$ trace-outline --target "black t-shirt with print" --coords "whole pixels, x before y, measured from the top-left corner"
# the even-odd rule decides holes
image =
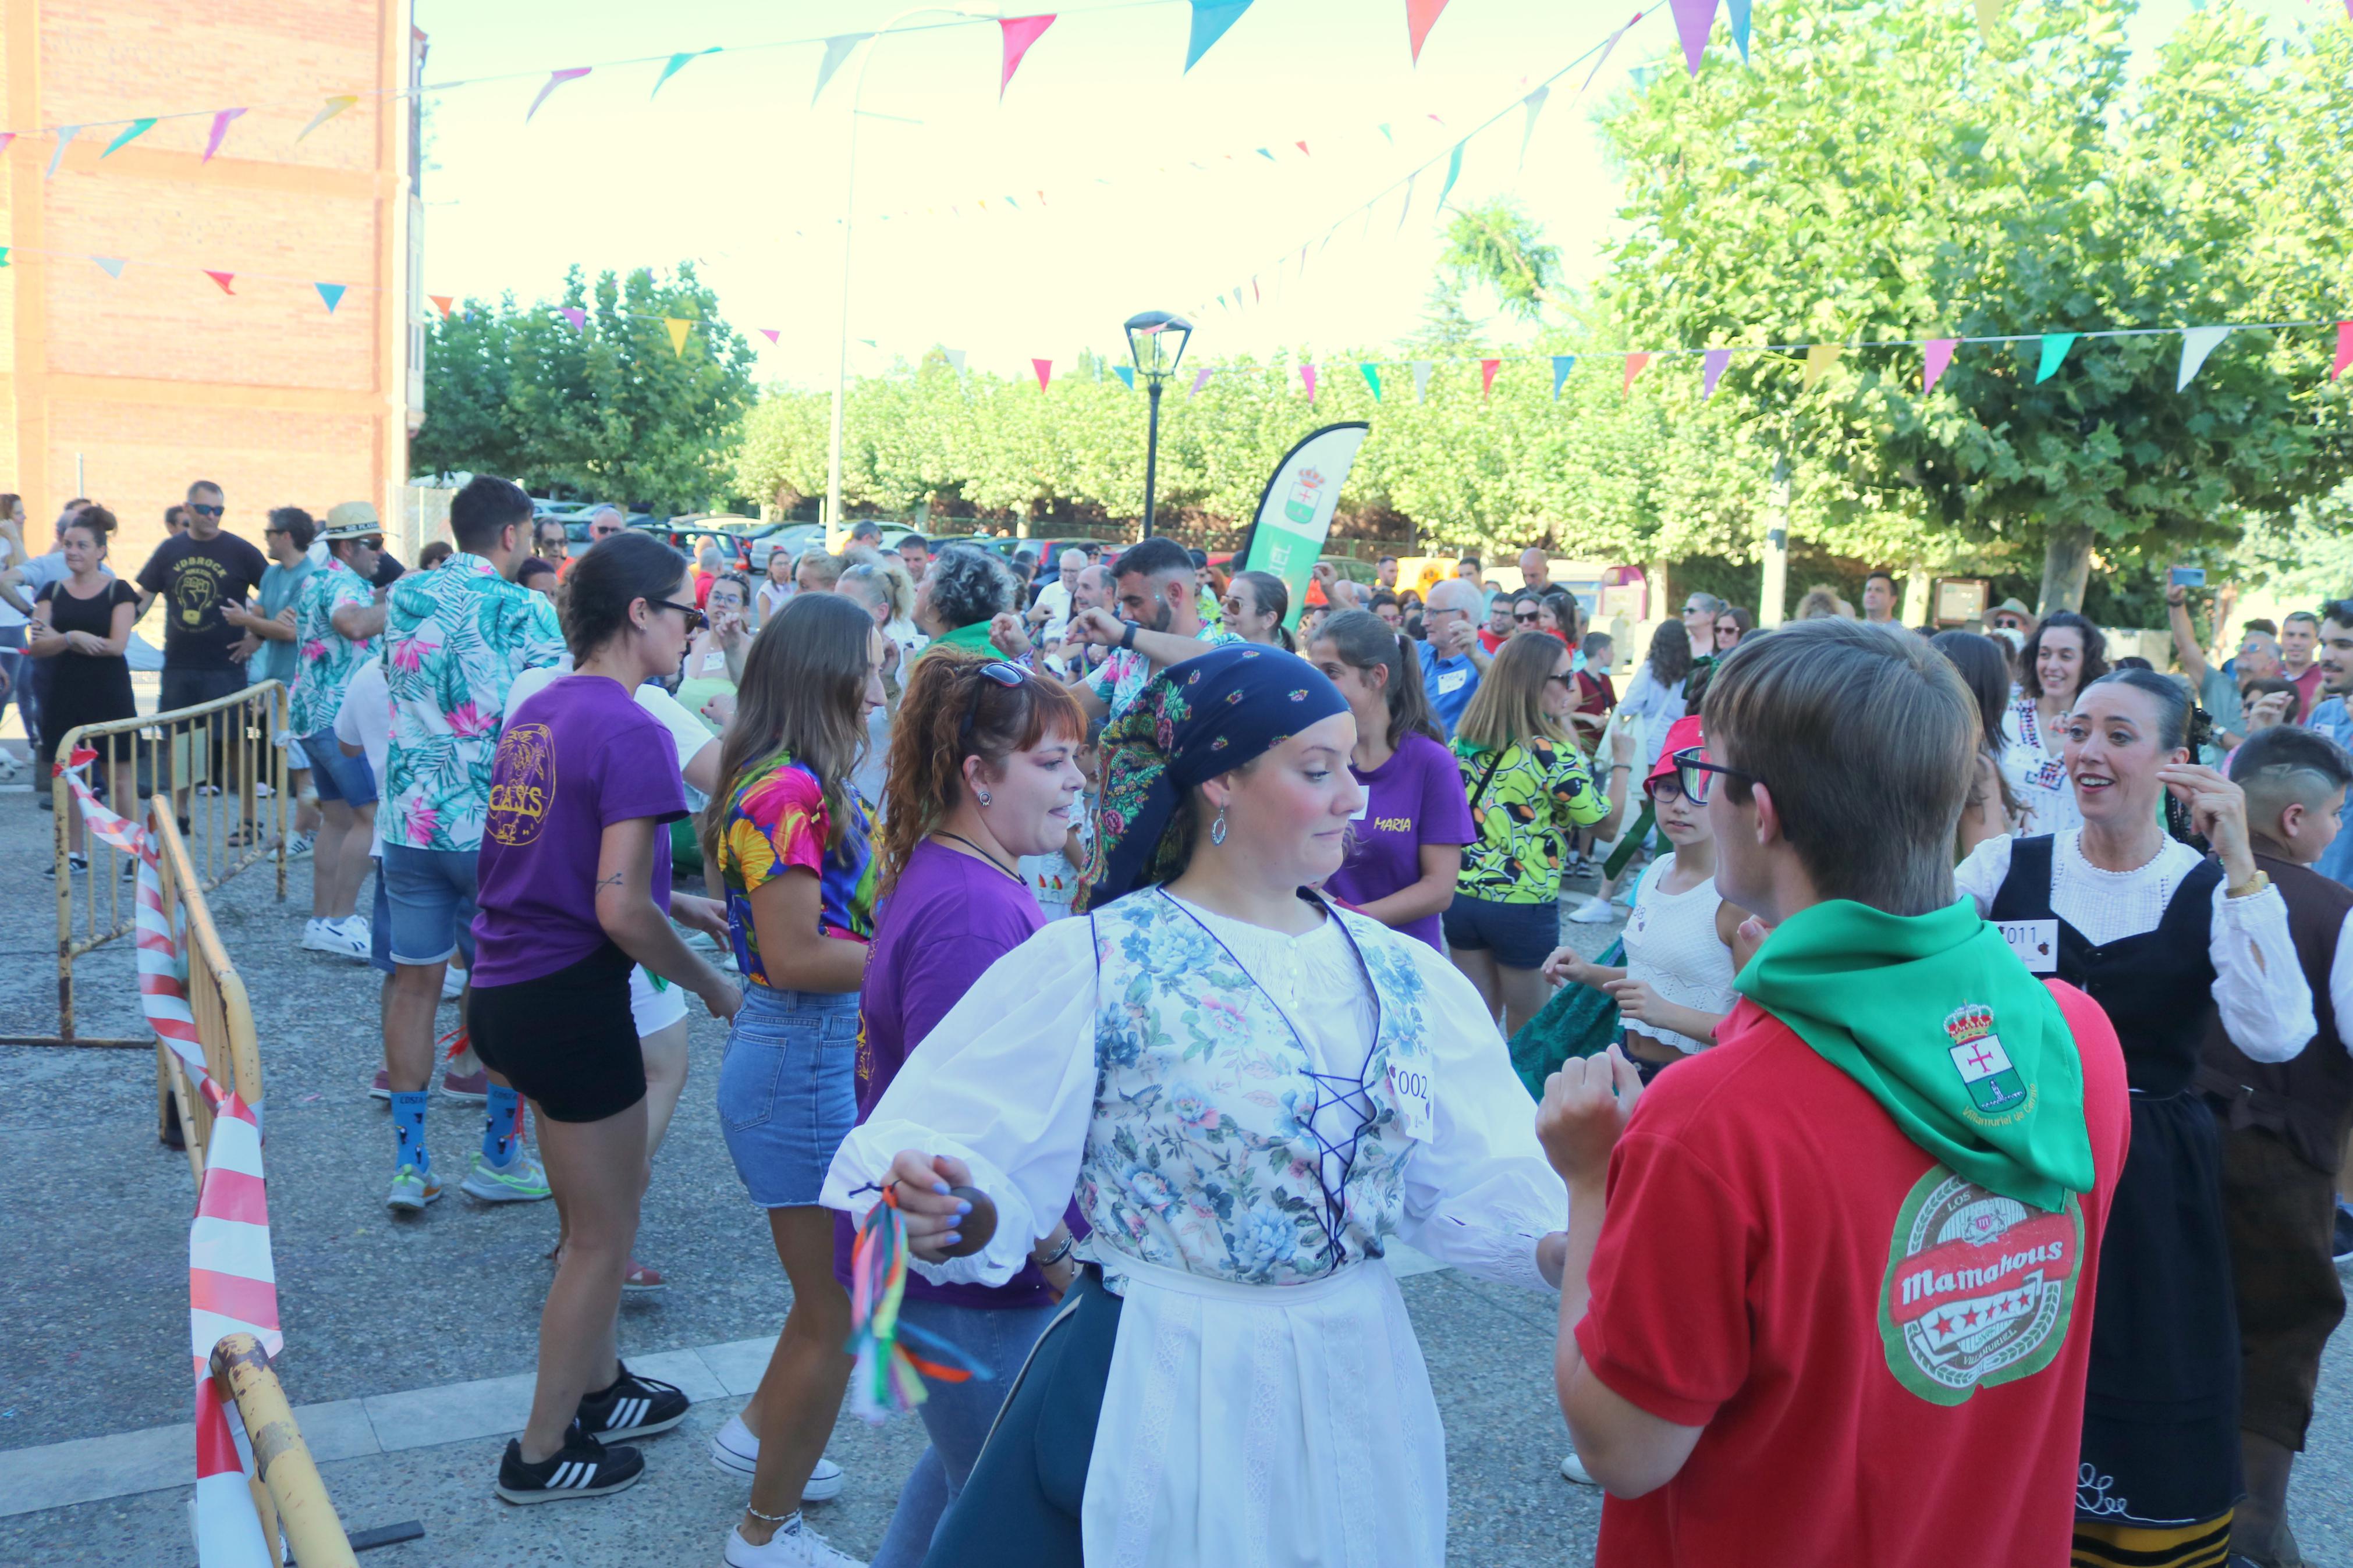
[[[184,532],[161,543],[135,579],[141,588],[159,595],[164,616],[164,658],[169,668],[220,670],[236,668],[227,652],[245,636],[221,616],[223,601],[244,601],[254,594],[269,563],[262,552],[247,541],[224,532],[204,541]]]

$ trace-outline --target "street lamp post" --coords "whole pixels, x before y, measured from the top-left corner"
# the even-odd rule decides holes
[[[1146,468],[1142,538],[1154,537],[1157,433],[1161,397],[1167,379],[1174,374],[1189,340],[1192,324],[1166,311],[1147,311],[1132,316],[1124,324],[1135,369],[1145,381],[1149,402]]]

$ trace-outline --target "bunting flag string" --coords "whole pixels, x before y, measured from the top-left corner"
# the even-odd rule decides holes
[[[1652,353],[1646,352],[1629,353],[1624,356],[1623,381],[1620,393],[1630,393],[1637,378],[1653,357]]]
[[[439,311],[444,320],[448,320],[451,314],[454,303],[454,297],[446,295],[428,295],[427,299]]]
[[[2331,371],[2331,380],[2339,379],[2349,364],[2353,364],[2353,321],[2338,321],[2337,325],[2337,346]],[[2353,0],[2348,0],[2349,9],[2353,7]]]
[[[1132,394],[1134,388],[1134,368],[1130,365],[1119,365],[1113,367],[1113,372],[1126,391]]]
[[[2210,354],[2232,331],[2229,326],[2190,328],[2183,331],[2181,352],[2177,380],[2177,394],[2186,389]]]
[[[126,258],[114,257],[94,256],[90,258],[111,279],[119,279],[126,264]]]
[[[333,313],[347,290],[347,286],[338,283],[318,282],[313,285],[329,312]]]
[[[662,321],[672,345],[675,356],[682,357],[684,344],[696,323],[691,320],[665,317]]]
[[[1808,347],[1802,371],[1801,390],[1810,393],[1841,356],[1844,346],[1832,343],[1815,343]]]
[[[1031,363],[1041,395],[1046,391],[1052,374],[1052,360],[1044,358],[1032,358]]]
[[[58,128],[57,134],[57,144],[44,174],[45,181],[53,179],[70,142],[83,127],[77,125],[66,125]]]
[[[205,275],[211,279],[217,284],[224,294],[235,295],[231,286],[235,274],[231,272],[208,269],[205,269]]]
[[[231,122],[246,114],[248,110],[241,106],[220,110],[213,116],[201,162],[208,163],[218,150]]]
[[[2034,379],[2038,384],[2048,380],[2058,369],[2080,334],[2071,332],[2044,333],[2041,337],[2040,363]]]
[[[1705,352],[1703,357],[1703,402],[1712,398],[1731,359],[1732,351],[1725,349],[1714,349]]]
[[[557,69],[551,72],[547,79],[531,103],[524,117],[527,123],[532,120],[542,106],[559,87],[590,74],[593,67],[575,67]]]
[[[1316,395],[1316,367],[1311,363],[1303,363],[1297,368],[1305,388],[1307,398],[1311,405],[1314,405]]]
[[[1493,382],[1503,362],[1499,357],[1491,357],[1481,360],[1482,397],[1491,397]]]
[[[298,143],[327,122],[336,118],[355,105],[359,100],[359,95],[337,95],[327,99],[323,106],[295,139]]]
[[[1013,77],[1030,48],[1057,18],[1055,13],[1017,17],[998,18],[1003,53],[1000,84],[1000,103]]]
[[[1524,171],[1526,154],[1541,111],[1552,89],[1547,86],[1538,86],[1523,100],[1526,115],[1518,165]]]
[[[658,94],[663,86],[688,64],[696,59],[707,55],[722,52],[721,46],[712,46],[700,50],[682,51],[671,54],[649,94],[649,100]]]
[[[828,84],[856,47],[872,37],[872,33],[862,32],[834,36],[825,40],[824,52],[818,66],[810,102],[813,109]]]
[[[153,128],[158,121],[153,117],[145,117],[134,121],[113,139],[109,143],[100,154],[101,159],[107,157]]]
[[[1670,6],[1690,73],[1694,78],[1698,74],[1716,8],[1716,0],[1670,0]]]
[[[1214,371],[1210,367],[1198,370],[1188,393],[1188,398],[1198,396],[1212,377]]]
[[[1559,401],[1562,387],[1574,368],[1576,355],[1551,355],[1551,363],[1553,374],[1552,386],[1552,397],[1555,402]]]

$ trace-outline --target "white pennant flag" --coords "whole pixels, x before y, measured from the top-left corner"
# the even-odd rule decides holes
[[[830,79],[858,44],[872,37],[871,33],[862,32],[835,36],[826,39],[824,54],[818,69],[811,102],[813,108]]]
[[[1549,94],[1549,86],[1539,86],[1523,100],[1527,110],[1518,166],[1524,169],[1526,152],[1540,113]]]
[[[960,380],[965,372],[966,354],[966,351],[959,349],[943,349],[944,355],[947,360]]]
[[[2230,326],[2209,326],[2185,329],[2182,333],[2182,346],[2177,383],[2177,393],[2186,389],[2211,353],[2232,331]]]
[[[1411,365],[1416,389],[1417,403],[1426,401],[1426,390],[1434,367],[1431,361],[1414,361]]]

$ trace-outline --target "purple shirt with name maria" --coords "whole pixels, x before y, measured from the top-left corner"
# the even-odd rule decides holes
[[[1387,763],[1368,773],[1350,768],[1369,796],[1362,817],[1352,824],[1353,844],[1346,862],[1324,884],[1327,892],[1357,907],[1394,894],[1421,879],[1419,853],[1422,844],[1464,846],[1477,838],[1459,767],[1449,749],[1419,733],[1409,732]],[[1433,913],[1397,929],[1441,951],[1440,914]]]
[[[556,679],[511,714],[498,743],[478,866],[475,985],[502,985],[544,977],[581,961],[609,941],[596,915],[596,881],[603,831],[608,824],[643,817],[662,825],[688,815],[674,742],[667,728],[642,709],[618,682],[603,677],[574,675]],[[655,833],[651,900],[667,912],[670,892],[671,863],[668,832]]]
[[[989,966],[1046,923],[1027,883],[980,859],[926,840],[917,845],[897,883],[882,901],[860,992],[861,1031],[857,1061],[858,1119],[862,1124],[907,1058]],[[908,1295],[957,1305],[1003,1310],[1048,1305],[1053,1298],[1038,1266],[1029,1263],[1004,1286],[937,1285],[909,1270]],[[856,1224],[849,1215],[836,1216],[836,1272],[848,1283]]]

